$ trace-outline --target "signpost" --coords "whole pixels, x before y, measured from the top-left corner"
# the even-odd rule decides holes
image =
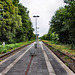
[[[5,46],[5,42],[3,42],[3,46]]]

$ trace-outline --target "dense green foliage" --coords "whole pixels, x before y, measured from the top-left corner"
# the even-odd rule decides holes
[[[34,36],[33,31],[32,25],[31,21],[29,17],[29,11],[27,11],[27,7],[26,9],[22,4],[19,4],[19,0],[0,0],[0,9],[4,9],[4,13],[3,11],[0,11],[0,42],[5,41],[8,43],[12,43],[26,41],[33,39],[32,37]]]
[[[75,44],[75,1],[73,0],[66,0],[64,1],[68,4],[64,6],[66,7],[64,7],[58,8],[60,9],[56,11],[55,15],[54,15],[49,23],[50,24],[50,28],[48,33],[45,39],[52,40],[59,40],[59,42],[67,44],[71,44],[72,48],[74,48]]]
[[[16,6],[18,6],[19,0],[12,0],[13,4]]]
[[[1,54],[11,51],[11,50],[22,46],[30,43],[34,42],[34,39],[33,41],[23,42],[12,44],[6,44],[5,46],[1,45],[0,46],[0,54]]]
[[[9,44],[4,46],[2,45],[0,45],[0,54],[5,53],[8,51],[9,51],[14,48],[18,47],[23,43],[17,43],[13,44]]]
[[[64,2],[68,4],[74,1],[75,1],[75,0],[64,0]]]
[[[19,6],[18,4],[19,10],[18,14],[21,15],[22,19],[22,27],[20,27],[20,30],[19,28],[17,36],[21,38],[18,39],[22,41],[28,40],[31,40],[33,36],[33,30],[31,21],[28,14],[30,12],[26,10],[28,9],[23,6],[21,5],[23,4],[19,4]],[[21,35],[18,35],[19,34]]]
[[[41,37],[39,38],[43,40],[48,40],[48,35],[46,34]]]

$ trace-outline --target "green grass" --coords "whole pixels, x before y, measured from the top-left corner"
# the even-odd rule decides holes
[[[67,56],[64,56],[65,61],[66,60],[67,60],[71,59]]]
[[[34,41],[29,41],[27,42],[23,42],[12,44],[6,44],[5,46],[1,45],[0,46],[0,54],[2,54],[10,51],[14,49],[22,46],[30,43]]]
[[[64,53],[68,53],[75,56],[75,50],[71,50],[71,46],[69,45],[65,45],[57,43],[59,44],[55,43],[57,42],[52,41],[42,40],[53,47],[58,50]]]
[[[66,66],[68,66],[68,63],[65,63]]]

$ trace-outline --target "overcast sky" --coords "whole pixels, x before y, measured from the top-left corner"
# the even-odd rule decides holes
[[[20,0],[20,4],[21,3],[26,7],[27,7],[30,12],[29,15],[33,24],[33,28],[35,28],[35,18],[32,17],[35,15],[39,15],[40,16],[37,21],[38,21],[38,25],[39,29],[38,29],[40,36],[41,36],[48,33],[48,30],[50,26],[49,27],[49,22],[54,14],[56,13],[54,12],[60,8],[58,7],[63,7],[65,5],[63,1],[64,0]]]

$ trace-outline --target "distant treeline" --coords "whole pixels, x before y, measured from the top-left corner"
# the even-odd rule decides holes
[[[41,39],[50,40],[56,40],[62,43],[69,44],[71,44],[73,48],[74,45],[75,47],[75,0],[65,0],[64,2],[66,3],[65,7],[58,8],[60,9],[56,11],[55,15],[54,15],[49,23],[50,27],[48,32],[49,33],[41,37]]]
[[[19,0],[0,0],[0,42],[5,41],[8,43],[12,43],[26,41],[34,39],[33,37],[35,36],[33,33],[34,28],[33,30],[32,25],[32,24],[31,20],[29,16],[29,12],[26,7],[25,7],[21,4],[19,4]],[[4,11],[1,11],[1,9],[4,9]]]

